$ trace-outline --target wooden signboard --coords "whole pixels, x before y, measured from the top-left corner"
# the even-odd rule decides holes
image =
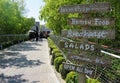
[[[60,7],[59,12],[62,13],[97,13],[95,12],[99,13],[108,12],[110,11],[110,3],[108,2],[95,2],[97,3],[90,4],[86,4],[72,5],[68,5]]]
[[[87,51],[92,51],[90,52],[94,51],[98,51],[96,52],[101,51],[99,49],[100,47],[98,45],[90,43],[84,43],[72,42],[64,41],[60,41],[59,47],[61,48],[70,49],[78,50]]]
[[[92,56],[88,55],[78,54],[68,54],[67,58],[70,60],[79,61],[80,62],[84,62],[88,64],[89,62],[89,64],[93,64],[103,66],[110,66],[111,64],[111,60],[110,59],[106,59],[102,57],[98,57],[93,55]]]
[[[63,63],[63,67],[64,69],[77,72],[89,75],[93,75],[94,71],[93,69],[83,66],[79,66],[74,64],[67,63]]]
[[[67,30],[65,31],[66,30],[62,31],[62,36],[72,38],[81,38],[83,37],[88,38],[92,38],[105,39],[115,39],[115,30]]]
[[[67,58],[74,61],[74,63],[80,62],[80,66],[78,65],[67,63],[63,63],[63,65],[64,69],[73,71],[81,73],[79,74],[78,75],[78,82],[81,83],[85,83],[85,79],[86,80],[85,74],[89,75],[93,75],[94,71],[94,70],[90,68],[85,66],[87,64],[92,64],[104,66],[110,66],[111,62],[110,59],[107,60],[102,57],[96,56],[97,57],[90,55],[85,55],[87,54],[86,51],[94,52],[97,55],[99,55],[100,50],[100,46],[93,43],[89,43],[88,40],[88,38],[108,39],[115,39],[115,30],[84,30],[90,26],[114,26],[115,22],[115,20],[111,18],[93,18],[88,14],[95,13],[103,13],[110,12],[110,3],[108,2],[97,2],[92,4],[87,4],[69,5],[63,6],[59,8],[59,12],[62,13],[66,14],[73,13],[79,13],[83,14],[83,18],[72,18],[68,19],[68,23],[69,25],[73,25],[82,26],[82,30],[66,31],[62,31],[62,35],[68,37],[77,38],[81,38],[82,42],[75,42],[61,41],[59,45],[61,48],[68,49],[76,50],[80,50],[81,55],[77,54],[72,54],[67,55]],[[97,43],[99,43],[98,40]],[[70,51],[72,50],[68,50]],[[97,72],[97,69],[96,70]]]
[[[70,25],[74,25],[87,26],[113,26],[115,24],[115,20],[114,19],[106,18],[88,18],[90,19],[86,18],[81,18],[83,19],[77,18],[71,18],[69,19],[68,20],[68,24]]]

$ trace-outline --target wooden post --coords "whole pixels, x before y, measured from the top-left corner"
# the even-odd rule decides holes
[[[86,75],[82,73],[78,73],[78,83],[86,83]],[[87,39],[86,38],[82,38],[81,42],[82,40],[82,43],[86,43],[87,41]],[[82,52],[85,56],[86,54],[86,52],[85,51],[81,51],[81,54]],[[85,64],[84,63],[80,63],[80,65],[85,66]],[[83,27],[82,29],[84,29]]]
[[[78,76],[78,83],[86,83],[86,79],[85,74],[83,74],[79,73]]]
[[[78,83],[86,83],[86,75],[81,73],[78,75]],[[82,44],[83,43],[87,43],[88,41],[89,40],[85,37],[81,39]],[[88,13],[89,14],[84,14],[83,18],[84,17],[89,18],[90,14]],[[88,26],[86,26],[84,27],[80,28],[83,30],[87,30]],[[85,51],[81,51],[81,53],[83,53],[85,57],[86,53]],[[80,65],[85,66],[85,63],[81,63]]]
[[[65,6],[61,7],[60,10],[61,13],[75,13],[73,12],[77,13],[75,12],[79,13],[83,13],[84,15],[83,14],[84,19],[76,19],[72,18],[74,19],[68,21],[69,24],[72,25],[76,25],[85,26],[81,28],[83,29],[81,30],[87,30],[88,26],[109,26],[107,25],[111,26],[111,24],[114,25],[114,20],[110,22],[108,21],[110,20],[98,19],[102,21],[103,22],[98,23],[98,22],[95,18],[95,20],[88,18],[90,17],[90,13],[93,13],[91,12],[96,13],[109,12],[110,7],[110,3],[101,3],[103,4],[99,3],[93,3],[95,4],[91,4],[87,5],[89,4],[84,5],[82,4],[83,5]],[[79,72],[78,75],[78,83],[86,83],[86,77],[85,73],[83,73]],[[81,40],[83,44],[88,43],[88,41],[87,37],[82,38]],[[85,66],[85,63],[81,62],[79,64],[76,60],[75,64],[77,64],[81,66]],[[86,52],[83,50],[81,50],[80,53],[85,56],[86,56],[87,52]],[[92,1],[94,2],[98,1],[96,0]],[[84,7],[85,9],[82,11],[81,11]],[[86,19],[89,19],[89,21],[86,21]],[[97,44],[99,43],[97,38]],[[99,54],[98,51],[96,54],[100,55]],[[95,5],[98,5],[98,8],[96,8],[97,6]],[[104,6],[106,7],[104,10]],[[74,46],[73,44],[72,49]],[[87,7],[89,6],[90,8]],[[79,6],[79,11],[78,9]],[[68,47],[67,45],[66,47]],[[74,10],[75,9],[77,10]]]

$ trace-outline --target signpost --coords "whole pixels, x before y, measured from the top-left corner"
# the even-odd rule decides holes
[[[110,3],[108,2],[95,2],[97,3],[90,4],[86,4],[72,5],[68,5],[60,7],[59,12],[62,13],[93,13],[91,12],[96,13],[109,12],[110,10]]]
[[[82,30],[74,30],[62,31],[62,36],[73,38],[81,38],[82,42],[78,43],[79,42],[75,42],[61,41],[60,43],[60,47],[62,48],[69,49],[80,50],[80,53],[82,54],[69,54],[67,57],[68,59],[73,60],[76,62],[78,61],[80,62],[84,62],[90,64],[100,65],[104,66],[112,64],[110,62],[110,61],[103,59],[105,58],[99,57],[94,57],[96,56],[91,57],[86,55],[87,53],[85,52],[96,52],[97,55],[100,51],[100,49],[99,45],[98,45],[91,43],[88,42],[87,38],[107,39],[114,39],[115,37],[115,30],[87,30],[86,28],[90,27],[91,26],[110,26],[108,27],[114,26],[115,22],[113,18],[112,19],[110,18],[91,18],[88,16],[92,13],[97,13],[110,12],[110,3],[108,2],[95,2],[97,3],[90,4],[86,4],[72,5],[68,5],[60,7],[59,12],[62,13],[66,14],[69,13],[82,13],[84,17],[80,18],[72,18],[68,19],[68,24],[71,25],[78,25],[82,26]],[[93,70],[86,68],[84,63],[81,63],[79,66],[74,64],[75,65],[71,64],[65,63],[63,65],[66,70],[72,70],[80,73],[79,76],[79,83],[85,83],[85,74],[93,75]]]
[[[72,49],[76,50],[89,51],[93,52],[97,51],[98,52],[99,51],[100,52],[99,48],[101,48],[97,46],[99,45],[89,43],[85,43],[71,42],[65,41],[61,41],[59,47],[60,45],[60,48]]]
[[[113,26],[115,23],[114,19],[106,18],[81,18],[83,19],[75,18],[71,18],[69,19],[68,20],[68,24],[72,25],[76,25],[87,26]]]
[[[63,63],[63,65],[64,69],[74,71],[85,74],[89,75],[93,75],[94,70],[90,68],[83,66],[81,66],[73,64],[67,63]]]
[[[91,38],[104,39],[115,39],[115,30],[114,29],[112,30],[68,30],[64,31],[66,30],[62,31],[62,36],[72,38],[83,38],[81,37]]]
[[[108,66],[108,68],[111,64],[111,60],[100,57],[96,57],[91,55],[92,56],[88,55],[76,54],[68,54],[67,58],[71,61],[73,60],[74,61],[84,62],[86,64],[92,64],[96,65],[96,64],[100,66]]]

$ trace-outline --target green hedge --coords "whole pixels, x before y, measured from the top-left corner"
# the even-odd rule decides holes
[[[19,39],[14,39],[6,42],[2,42],[1,45],[3,47],[0,47],[0,50],[11,46],[18,43],[29,40],[26,38],[21,39],[23,38]]]
[[[53,48],[53,53],[52,51],[53,54],[60,53],[61,53],[59,49],[57,48]]]
[[[61,62],[65,62],[65,59],[62,57],[57,57],[56,59],[55,57],[54,64],[56,71],[60,72],[59,71],[59,66],[63,63]]]
[[[57,47],[54,43],[49,37],[48,40],[48,45],[50,49],[50,54],[52,55],[53,50],[56,49],[57,49]]]
[[[53,51],[51,61],[52,66],[54,63],[55,58],[60,57],[62,57],[62,53],[57,49],[53,49]]]
[[[77,80],[78,76],[77,73],[72,71],[71,72],[67,74],[66,81],[66,83],[78,83],[78,78]]]
[[[62,53],[58,53],[60,52],[54,54],[55,58],[59,57],[63,57]]]
[[[59,71],[61,75],[62,78],[65,79],[67,75],[69,72],[70,71],[68,71],[63,68],[63,64],[62,63],[59,67]]]
[[[3,49],[12,45],[12,41],[8,41],[10,42],[6,42],[2,43],[2,45]]]
[[[85,83],[100,83],[98,80],[94,79],[87,79],[87,82]]]
[[[57,48],[53,41],[49,38],[48,39],[48,43],[49,47],[53,49]]]

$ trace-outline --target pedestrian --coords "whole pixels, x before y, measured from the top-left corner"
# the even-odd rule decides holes
[[[38,41],[39,33],[38,35],[39,30],[37,25],[36,28],[35,33],[36,37],[36,41]]]
[[[43,37],[43,33],[44,32],[40,31],[40,41],[42,41]]]
[[[33,40],[35,37],[35,32],[32,30],[30,30],[29,33],[29,40]]]

